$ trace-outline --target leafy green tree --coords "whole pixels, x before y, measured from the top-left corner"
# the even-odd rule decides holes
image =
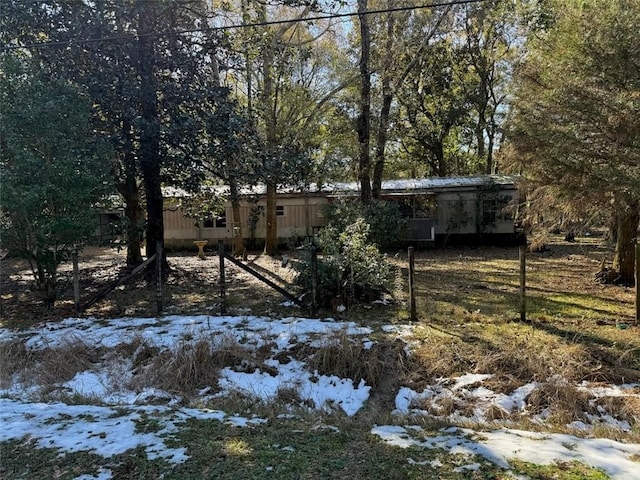
[[[575,206],[590,206],[601,211],[610,211],[616,220],[617,236],[613,268],[618,271],[621,282],[629,284],[634,282],[635,244],[639,218],[640,178],[640,37],[637,32],[640,21],[640,0],[572,0],[548,2],[550,17],[545,29],[529,42],[527,60],[517,73],[517,88],[509,136],[517,163],[535,185],[551,187],[567,202]]]
[[[463,53],[450,42],[443,40],[429,47],[427,52],[420,57],[416,67],[408,76],[405,89],[400,93],[399,98],[405,120],[399,127],[402,133],[403,145],[413,156],[429,167],[428,174],[435,176],[445,176],[455,173],[463,173],[454,167],[453,161],[460,149],[460,130],[471,122],[470,115],[471,105],[468,76],[468,70],[465,65]]]
[[[463,49],[465,61],[471,73],[467,78],[468,88],[471,93],[470,104],[473,114],[470,118],[473,122],[468,125],[470,144],[484,173],[489,174],[496,173],[498,166],[493,154],[497,148],[506,110],[507,94],[512,68],[517,59],[518,50],[517,46],[524,40],[525,34],[520,17],[525,13],[526,1],[491,0],[479,3],[463,5],[460,17],[460,34],[464,44]]]
[[[93,120],[96,127],[108,135],[115,150],[111,167],[119,191],[125,200],[128,223],[128,263],[134,265],[141,261],[140,249],[143,226],[146,231],[147,256],[155,253],[157,240],[162,242],[164,235],[162,185],[172,185],[196,189],[205,175],[203,149],[197,148],[197,143],[206,141],[197,136],[196,128],[201,115],[212,116],[205,108],[216,108],[228,98],[228,92],[218,87],[214,73],[215,60],[224,50],[219,33],[205,29],[195,35],[192,31],[207,24],[212,13],[204,1],[161,0],[149,2],[143,0],[72,3],[52,0],[50,8],[41,8],[40,2],[17,2],[8,4],[0,21],[0,35],[6,44],[22,45],[45,65],[52,76],[64,77],[86,88],[98,110]],[[146,208],[146,225],[143,220],[141,204]]]
[[[375,140],[373,150],[372,197],[379,200],[385,165],[387,161],[387,145],[392,124],[398,124],[400,120],[398,113],[398,96],[406,89],[409,76],[419,67],[423,57],[429,53],[435,37],[441,35],[442,24],[447,23],[452,11],[451,5],[440,8],[435,8],[410,12],[390,12],[372,18],[375,42],[372,59],[378,80],[375,84],[374,93],[377,99],[374,103],[375,119],[373,133]],[[380,7],[393,8],[397,3],[390,0],[380,1]],[[396,134],[400,131],[396,128]]]
[[[314,167],[313,154],[319,148],[323,117],[322,113],[331,106],[327,101],[336,90],[335,86],[322,81],[331,78],[326,67],[322,38],[329,28],[324,24],[315,30],[305,23],[296,21],[304,18],[319,7],[320,2],[303,0],[299,1],[278,0],[271,2],[251,1],[241,2],[240,9],[243,21],[250,24],[267,22],[276,18],[280,20],[287,18],[293,22],[266,26],[262,25],[244,29],[238,37],[244,51],[246,65],[245,78],[239,78],[240,87],[246,90],[246,103],[250,114],[255,120],[255,126],[259,136],[259,156],[261,165],[257,173],[260,179],[266,186],[266,207],[264,212],[266,220],[265,254],[273,254],[277,249],[277,220],[276,215],[277,187],[284,185],[304,185],[312,182],[311,178],[317,171]],[[230,13],[237,12],[233,5],[228,5]]]
[[[96,204],[109,190],[107,160],[110,153],[106,143],[97,138],[91,127],[92,104],[86,93],[64,80],[41,78],[38,74],[19,68],[16,62],[4,54],[0,79],[0,145],[2,152],[0,159],[0,209],[2,216],[2,245],[28,261],[43,299],[51,309],[56,299],[56,276],[59,265],[94,234],[97,224]]]
[[[328,306],[338,299],[347,303],[364,300],[369,301],[379,298],[383,292],[389,292],[391,277],[391,268],[384,255],[380,253],[377,245],[369,240],[370,226],[364,218],[360,217],[344,227],[343,231],[333,226],[327,227],[317,241],[323,253],[317,260],[317,278],[318,300],[321,305]],[[304,261],[295,265],[299,273],[296,282],[308,292],[312,287],[313,280],[310,262]]]

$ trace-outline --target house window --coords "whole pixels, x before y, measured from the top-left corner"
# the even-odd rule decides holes
[[[501,198],[497,199],[488,199],[483,201],[482,219],[484,225],[495,225],[499,221],[508,220],[511,218],[510,214],[504,211],[504,209],[508,201],[504,199]]]
[[[204,219],[203,224],[203,228],[226,228],[226,214],[227,213],[223,212],[218,215],[214,217],[208,217]]]
[[[222,213],[218,215],[215,219],[215,228],[226,228],[226,212],[222,212]]]
[[[276,206],[276,216],[285,216],[285,210],[283,205],[280,205]]]
[[[407,219],[431,219],[434,215],[436,205],[435,198],[426,195],[414,198],[407,198],[398,202],[400,217]]]
[[[405,200],[398,202],[399,211],[401,218],[408,219],[413,218],[414,214],[414,210],[413,203],[412,199],[405,199]]]

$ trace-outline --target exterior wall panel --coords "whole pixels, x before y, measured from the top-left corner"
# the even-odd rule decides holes
[[[405,187],[403,181],[389,182],[395,190],[387,190],[388,199],[413,205],[424,203],[430,210],[427,214],[414,212],[413,219],[433,224],[435,234],[440,238],[448,236],[474,236],[488,234],[515,235],[514,218],[501,206],[518,196],[513,182],[491,183],[480,177],[461,177],[446,179],[429,179],[406,181],[415,183],[415,188]],[[312,235],[327,222],[322,213],[325,207],[335,195],[325,192],[317,192],[309,194],[284,193],[279,195],[277,205],[283,208],[284,215],[276,217],[278,224],[278,235],[281,241],[294,237],[298,238]],[[176,198],[168,198],[165,203],[165,241],[168,247],[181,248],[193,248],[193,241],[199,239],[208,240],[210,246],[223,239],[230,245],[234,232],[231,203],[226,203],[226,226],[217,228],[196,228],[197,220],[183,216]],[[257,203],[241,200],[240,213],[240,227],[244,239],[248,241],[252,237],[249,222],[253,209],[257,207],[262,209],[255,226],[254,239],[264,240],[266,233],[265,209],[266,203],[263,196]],[[426,225],[413,225],[419,232],[422,240],[426,240]],[[357,191],[344,190],[341,194],[348,198],[357,199]]]

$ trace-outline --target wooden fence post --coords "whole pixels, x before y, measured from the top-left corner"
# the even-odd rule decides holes
[[[520,271],[519,274],[520,298],[520,321],[525,323],[526,319],[526,252],[527,246],[520,246],[519,249]]]
[[[314,245],[311,249],[311,258],[310,262],[311,270],[312,294],[312,303],[311,307],[313,316],[317,313],[318,301],[318,294],[317,261],[317,251]]]
[[[162,241],[158,240],[156,246],[156,308],[157,314],[159,317],[162,313],[163,307],[163,274],[162,270],[163,262],[163,245]]]
[[[640,240],[636,240],[636,325],[640,324]]]
[[[410,321],[417,321],[415,290],[414,276],[415,274],[415,264],[414,247],[409,247],[408,250],[409,274],[409,292],[410,314]]]
[[[80,311],[80,299],[79,276],[78,253],[77,247],[72,253],[73,275],[74,304],[75,308],[76,315],[79,315]]]
[[[220,309],[221,315],[226,314],[226,300],[225,277],[225,268],[224,241],[219,239],[218,246],[219,265],[220,275]]]

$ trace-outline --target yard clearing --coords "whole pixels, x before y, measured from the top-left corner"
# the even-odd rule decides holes
[[[169,257],[175,274],[165,288],[167,316],[153,318],[153,289],[144,282],[117,290],[81,318],[74,318],[68,288],[57,311],[46,314],[39,310],[21,261],[4,259],[2,266],[3,317],[0,332],[0,419],[0,478],[128,479],[133,478],[454,478],[588,478],[640,478],[640,341],[634,319],[633,289],[595,284],[593,279],[608,249],[590,238],[573,243],[555,242],[549,251],[528,255],[528,322],[518,322],[518,249],[480,248],[420,251],[416,260],[419,322],[407,321],[405,254],[389,257],[397,271],[393,301],[368,305],[348,305],[345,312],[324,312],[328,318],[311,318],[245,274],[230,267],[229,316],[220,316],[217,294],[217,257],[198,260],[194,252]],[[88,293],[121,271],[124,256],[115,252],[97,248],[81,257],[82,284]],[[291,268],[272,258],[250,257],[254,265],[285,283],[292,277]]]

